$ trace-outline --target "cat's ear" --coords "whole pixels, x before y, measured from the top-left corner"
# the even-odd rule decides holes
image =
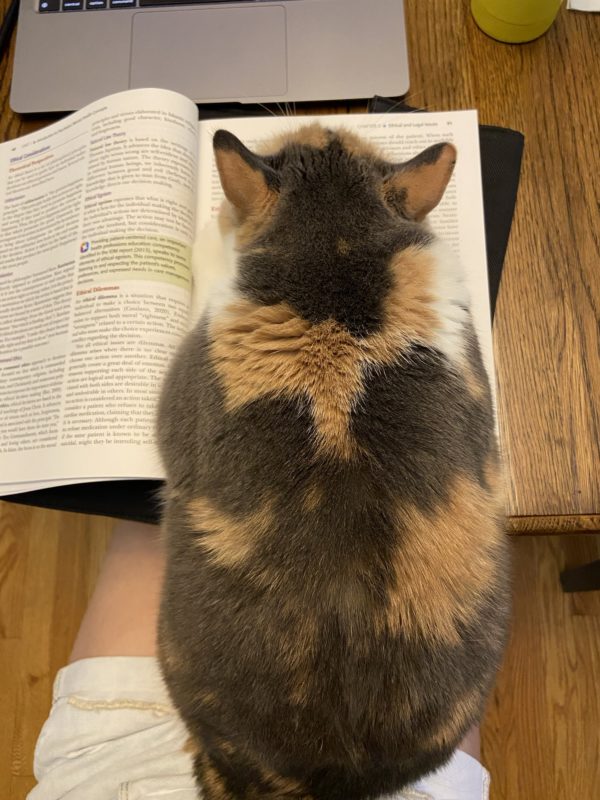
[[[241,221],[251,214],[260,210],[269,201],[270,197],[278,188],[278,174],[261,158],[250,151],[238,138],[226,130],[218,130],[213,137],[214,153],[222,187],[226,197],[236,210]]]
[[[440,201],[451,177],[457,156],[456,148],[450,143],[441,143],[429,147],[411,160],[395,167],[391,175],[384,180],[384,194],[388,202],[407,218],[420,222]]]

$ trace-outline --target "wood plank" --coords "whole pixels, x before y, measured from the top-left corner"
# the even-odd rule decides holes
[[[35,787],[36,783],[34,776],[13,776],[11,782],[11,791],[10,796],[11,800],[25,800],[29,792]]]
[[[39,731],[49,712],[55,672],[66,663],[80,621],[94,586],[114,521],[99,517],[92,517],[0,503],[0,560],[0,597],[2,601],[0,639],[0,705],[2,717],[0,728],[0,797],[21,800],[33,785],[33,754]]]
[[[575,559],[563,537],[525,537],[512,540],[515,574],[512,636],[496,686],[491,696],[482,732],[483,759],[492,775],[491,800],[593,800],[600,785],[600,686],[597,677],[600,672],[600,592],[585,598],[583,607],[581,595],[564,595],[561,591],[558,576],[567,563],[572,567],[600,550],[600,536],[574,538],[581,550]]]
[[[514,128],[526,134],[521,184],[498,303],[495,326],[495,348],[499,387],[499,420],[509,473],[509,516],[599,515],[600,511],[600,355],[598,340],[600,321],[600,237],[598,233],[598,186],[600,125],[597,92],[600,81],[600,14],[575,14],[562,7],[556,22],[544,37],[528,44],[513,47],[492,40],[479,30],[471,17],[468,0],[433,0],[426,2],[406,2],[410,50],[411,86],[407,102],[429,110],[478,107],[481,122]]]
[[[23,594],[26,561],[25,542],[20,532],[30,513],[26,508],[11,504],[6,506],[6,513],[0,514],[0,640],[16,638],[21,636],[22,620]]]
[[[58,566],[58,544],[57,533],[59,514],[33,508],[26,533],[28,546],[23,605],[23,623],[20,654],[16,679],[16,723],[12,746],[11,775],[31,774],[32,756],[37,735],[48,713],[54,676],[50,670],[49,653],[55,637],[51,623]]]
[[[20,639],[0,639],[0,797],[12,800],[11,789],[12,748],[17,718],[17,709],[16,686],[19,666],[20,646]],[[24,724],[28,724],[25,719]]]

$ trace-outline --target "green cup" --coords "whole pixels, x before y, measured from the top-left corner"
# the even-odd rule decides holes
[[[510,43],[518,43],[527,42],[537,38],[545,33],[552,24],[558,13],[562,0],[471,0],[471,11],[478,26],[488,35],[500,41]]]

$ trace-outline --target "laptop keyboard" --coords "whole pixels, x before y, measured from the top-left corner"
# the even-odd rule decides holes
[[[90,10],[129,8],[138,8],[162,6],[189,5],[215,4],[219,2],[230,2],[234,0],[39,0],[38,9],[40,13],[63,12]],[[243,2],[256,2],[261,0],[235,0],[236,3]]]

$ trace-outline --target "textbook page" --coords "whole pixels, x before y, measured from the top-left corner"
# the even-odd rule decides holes
[[[406,161],[430,145],[444,141],[453,143],[459,151],[455,170],[441,202],[428,217],[433,230],[448,242],[458,254],[466,272],[466,280],[470,291],[474,324],[478,335],[483,358],[494,394],[495,381],[488,285],[477,112],[473,110],[462,111],[394,114],[366,114],[252,118],[200,121],[200,162],[202,166],[202,177],[198,185],[198,204],[197,213],[199,242],[204,233],[211,231],[210,220],[216,217],[223,197],[212,149],[212,138],[217,129],[224,128],[231,132],[252,150],[263,140],[274,134],[293,130],[304,124],[316,122],[331,128],[344,127],[379,146],[388,160],[395,162]],[[207,288],[195,294],[193,316],[201,314]],[[194,274],[207,268],[198,257],[194,266]]]
[[[46,479],[51,484],[113,478],[159,478],[161,471],[154,441],[154,416],[162,378],[171,355],[187,329],[191,294],[191,246],[194,239],[198,130],[196,105],[182,96],[165,90],[136,90],[107,97],[42,130],[0,146],[0,477],[0,494],[41,488]]]

